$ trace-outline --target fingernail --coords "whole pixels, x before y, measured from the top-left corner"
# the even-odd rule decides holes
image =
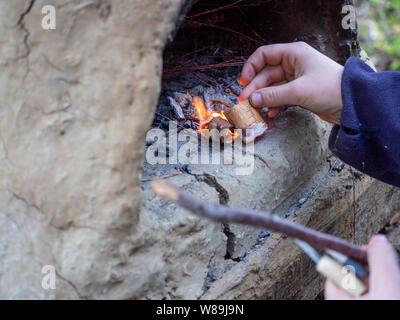
[[[258,107],[262,105],[262,98],[261,94],[257,93],[255,93],[251,95],[251,99],[250,100],[251,104],[255,107]]]

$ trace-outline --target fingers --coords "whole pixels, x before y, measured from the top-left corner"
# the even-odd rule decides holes
[[[377,235],[372,237],[367,249],[370,274],[370,284],[369,293],[359,299],[400,299],[400,269],[398,264],[397,255],[394,249],[385,236],[381,235]],[[341,290],[331,282],[327,280],[325,287],[325,298],[330,300],[335,299],[350,299],[350,296],[345,292]]]
[[[266,87],[274,83],[279,82],[285,79],[284,72],[280,66],[268,66],[263,68],[248,85],[244,88],[239,97],[239,102],[248,99],[251,94],[255,91],[262,88]]]
[[[301,45],[298,43],[290,43],[288,44],[279,44],[269,45],[263,46],[257,49],[249,58],[243,67],[239,80],[240,85],[245,85],[249,84],[260,71],[267,65],[271,66],[275,66],[280,65],[284,57],[290,53],[294,57],[296,53],[295,47]]]
[[[301,78],[293,81],[276,86],[272,86],[267,88],[260,89],[256,91],[250,96],[249,100],[253,107],[259,108],[266,107],[277,107],[285,105],[301,105],[301,97],[299,93],[302,84]]]
[[[370,241],[368,248],[368,260],[370,271],[370,291],[379,298],[386,299],[400,299],[400,271],[397,258],[397,255],[394,249],[385,236],[381,235],[375,235]]]
[[[327,280],[325,284],[325,299],[328,300],[350,300],[351,298],[349,294],[339,288],[332,282],[328,280]]]

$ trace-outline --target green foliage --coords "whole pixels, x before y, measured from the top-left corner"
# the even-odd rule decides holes
[[[366,12],[366,16],[359,20],[359,29],[363,47],[369,55],[373,55],[375,51],[380,50],[385,52],[391,56],[392,60],[390,65],[390,69],[395,70],[400,70],[400,0],[363,0],[362,3]]]

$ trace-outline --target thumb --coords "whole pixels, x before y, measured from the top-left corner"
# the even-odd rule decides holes
[[[253,107],[261,108],[264,107],[276,107],[284,105],[300,105],[301,97],[300,93],[301,91],[301,79],[296,79],[296,80],[277,86],[273,86],[261,89],[256,91],[251,95],[249,100]]]
[[[324,293],[326,301],[327,300],[351,300],[352,298],[351,296],[344,291],[337,287],[334,283],[329,280],[327,280],[325,284],[325,293]]]
[[[394,249],[385,236],[381,235],[375,235],[371,240],[368,247],[368,261],[370,269],[370,292],[376,293],[379,297],[388,299],[399,298],[400,284],[400,270],[398,264],[397,255]]]

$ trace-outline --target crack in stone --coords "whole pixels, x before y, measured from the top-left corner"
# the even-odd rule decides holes
[[[36,0],[31,0],[31,2],[29,4],[27,9],[21,14],[19,19],[17,25],[22,25],[23,23],[23,21],[25,17],[31,10]]]
[[[14,192],[8,189],[9,192],[17,199],[25,203],[27,207],[27,208],[31,207],[35,208],[38,212],[43,213],[40,208],[36,205],[31,203],[21,196],[20,196]],[[72,282],[61,275],[56,271],[56,275],[62,280],[68,283],[73,289],[76,293],[80,299],[85,299],[85,297],[81,295],[75,284],[72,283]],[[16,225],[19,230],[20,230],[20,228],[18,224],[6,214],[3,215],[6,217]],[[60,229],[50,223],[51,226],[57,229]],[[51,252],[51,254],[53,258],[55,262],[56,260]]]
[[[229,193],[218,181],[216,177],[206,173],[202,174],[195,174],[186,169],[187,173],[195,177],[197,181],[203,182],[212,188],[215,189],[218,194],[219,200],[219,204],[223,205],[227,205],[229,201]],[[232,259],[231,256],[234,251],[235,242],[236,238],[234,234],[230,229],[229,224],[225,223],[223,225],[223,232],[227,238],[225,259],[230,259],[236,261],[236,259]]]
[[[15,198],[25,203],[28,209],[29,208],[33,208],[37,210],[40,213],[44,215],[43,211],[35,204],[33,203],[31,203],[23,197],[17,194],[13,191],[9,189],[7,189],[13,196]]]
[[[227,204],[229,200],[229,194],[227,190],[217,181],[216,177],[206,173],[200,174],[196,174],[189,171],[188,168],[184,168],[184,171],[189,174],[195,177],[197,181],[206,183],[209,186],[217,191],[219,199],[219,204],[226,205],[228,205]]]
[[[94,231],[100,233],[95,228],[83,225],[77,225],[72,221],[69,222],[67,226],[63,227],[60,227],[54,224],[52,219],[49,223],[48,225],[60,231],[70,231],[68,230],[72,228],[79,229],[86,229]]]
[[[67,231],[71,228],[82,229],[87,229],[101,234],[102,233],[95,228],[85,225],[78,225],[71,221],[66,227],[62,227],[56,226],[53,222],[54,217],[52,217],[48,224],[51,227],[57,230],[62,231]],[[31,203],[23,197],[17,194],[13,191],[9,189],[7,189],[13,196],[15,198],[25,203],[26,207],[29,208],[33,208],[43,215],[45,215],[42,210],[42,209],[37,206],[36,204],[32,203]]]
[[[253,154],[255,158],[259,159],[261,162],[265,164],[267,168],[271,169],[271,168],[268,163],[267,163],[265,159],[263,159],[260,155],[253,153],[255,154]]]
[[[31,52],[31,48],[30,48],[28,40],[29,40],[30,34],[29,30],[26,28],[24,19],[31,11],[36,1],[37,0],[31,0],[26,10],[21,14],[17,24],[25,33],[24,40],[23,40],[26,51],[23,55],[17,58],[16,59],[16,60],[25,59],[26,61],[27,67],[27,71],[24,77],[24,81],[25,80],[30,71],[29,56]]]
[[[223,231],[227,238],[226,251],[225,259],[230,259],[235,261],[239,261],[236,259],[232,258],[232,253],[233,255],[235,245],[236,237],[234,233],[230,230],[230,228],[229,224],[224,224],[224,229]]]
[[[62,280],[68,283],[73,289],[81,300],[85,299],[87,298],[82,295],[81,294],[74,283],[71,281],[67,279],[63,276],[56,270],[56,275]]]

